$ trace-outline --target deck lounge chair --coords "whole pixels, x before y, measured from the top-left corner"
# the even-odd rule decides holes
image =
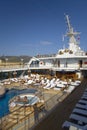
[[[84,110],[76,108],[74,110],[73,108],[73,113],[76,113],[87,116],[87,110]]]
[[[79,84],[75,82],[71,82],[71,85],[74,86],[78,86]]]
[[[52,84],[48,87],[45,89],[50,89],[55,87],[57,85],[54,83]]]
[[[87,101],[85,100],[79,100],[78,103],[85,104],[87,104]]]
[[[82,105],[78,103],[77,103],[75,107],[78,108],[87,110],[87,105]]]
[[[86,94],[81,95],[87,97],[87,94]]]
[[[82,126],[78,124],[72,123],[74,122],[65,121],[62,126],[62,128],[70,128],[72,126],[76,128],[78,129],[76,130],[87,130],[87,126],[86,125]]]
[[[61,88],[65,87],[65,85],[60,83],[59,84],[58,82],[57,87],[61,87]]]
[[[46,86],[42,87],[45,89],[46,89],[51,86],[50,81]]]
[[[75,114],[72,113],[69,118],[77,121],[80,122],[87,124],[87,117],[82,116]]]
[[[81,99],[87,100],[87,96],[82,96]]]
[[[74,81],[79,84],[82,82],[79,80]]]
[[[72,86],[70,85],[67,90],[66,88],[64,91],[70,93],[75,89],[75,86]]]
[[[57,86],[56,87],[55,85],[54,90],[56,90],[60,91],[62,88]]]

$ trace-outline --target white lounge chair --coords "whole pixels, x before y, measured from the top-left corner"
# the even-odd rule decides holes
[[[67,82],[65,81],[61,81],[61,84],[67,85]]]
[[[75,82],[80,84],[82,82],[80,80],[76,80]]]
[[[40,83],[42,85],[46,85],[45,79],[42,79]]]
[[[62,126],[62,128],[69,128],[69,130],[71,130],[71,128],[72,127],[74,128],[72,130],[74,130],[74,129],[77,130],[87,130],[87,125],[84,125],[82,126],[78,124],[72,123],[74,122],[65,121]],[[76,128],[77,129],[75,129],[75,128]]]
[[[87,124],[87,117],[82,116],[75,114],[72,113],[69,118],[77,121],[80,122]]]
[[[66,92],[71,93],[75,88],[75,86],[70,85],[67,89],[63,90]]]
[[[66,86],[65,85],[60,83],[58,83],[57,86],[62,88]]]
[[[82,115],[87,116],[87,110],[77,109],[79,108],[74,108],[73,111],[73,113],[77,113]]]
[[[56,86],[55,85],[54,90],[56,90],[60,91],[61,89],[61,87]]]
[[[71,85],[76,86],[80,85],[79,84],[75,82],[71,82]]]
[[[32,81],[31,79],[27,81],[27,85],[32,84],[33,83],[33,79]]]
[[[79,100],[78,103],[85,104],[87,104],[87,101],[85,100]]]
[[[62,128],[70,128],[72,126],[76,128],[78,129],[76,130],[87,130],[87,125],[84,125],[82,126],[78,124],[72,123],[74,122],[65,121],[62,126]]]
[[[87,96],[82,96],[81,99],[87,100]]]
[[[55,87],[57,85],[54,83],[52,84],[48,87],[45,89],[50,89]]]
[[[82,105],[78,103],[77,103],[75,107],[82,109],[83,109],[87,110],[87,105]]]
[[[46,86],[42,87],[45,89],[49,88],[51,86],[50,81]]]

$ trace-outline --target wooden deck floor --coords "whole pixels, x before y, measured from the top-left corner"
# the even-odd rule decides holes
[[[33,130],[62,130],[62,124],[63,124],[65,120],[69,120],[69,117],[72,112],[73,109],[78,101],[81,97],[85,89],[86,87],[87,89],[87,79],[83,79],[83,80],[80,86],[76,88],[76,90],[71,93],[65,100],[58,105],[56,107],[52,112],[37,125]]]

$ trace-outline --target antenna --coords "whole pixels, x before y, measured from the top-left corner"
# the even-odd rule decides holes
[[[76,35],[81,34],[79,32],[75,32],[73,29],[73,28],[70,23],[69,16],[67,15],[65,15],[67,21],[68,27],[68,31],[65,36],[69,36],[71,40],[71,37],[73,37],[72,41],[73,40],[74,43],[75,37]]]
[[[66,17],[67,22],[68,26],[70,32],[72,28],[70,24],[69,16],[67,14]]]

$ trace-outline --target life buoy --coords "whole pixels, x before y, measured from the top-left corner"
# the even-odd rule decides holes
[[[44,62],[42,61],[40,61],[40,65],[44,65]]]

